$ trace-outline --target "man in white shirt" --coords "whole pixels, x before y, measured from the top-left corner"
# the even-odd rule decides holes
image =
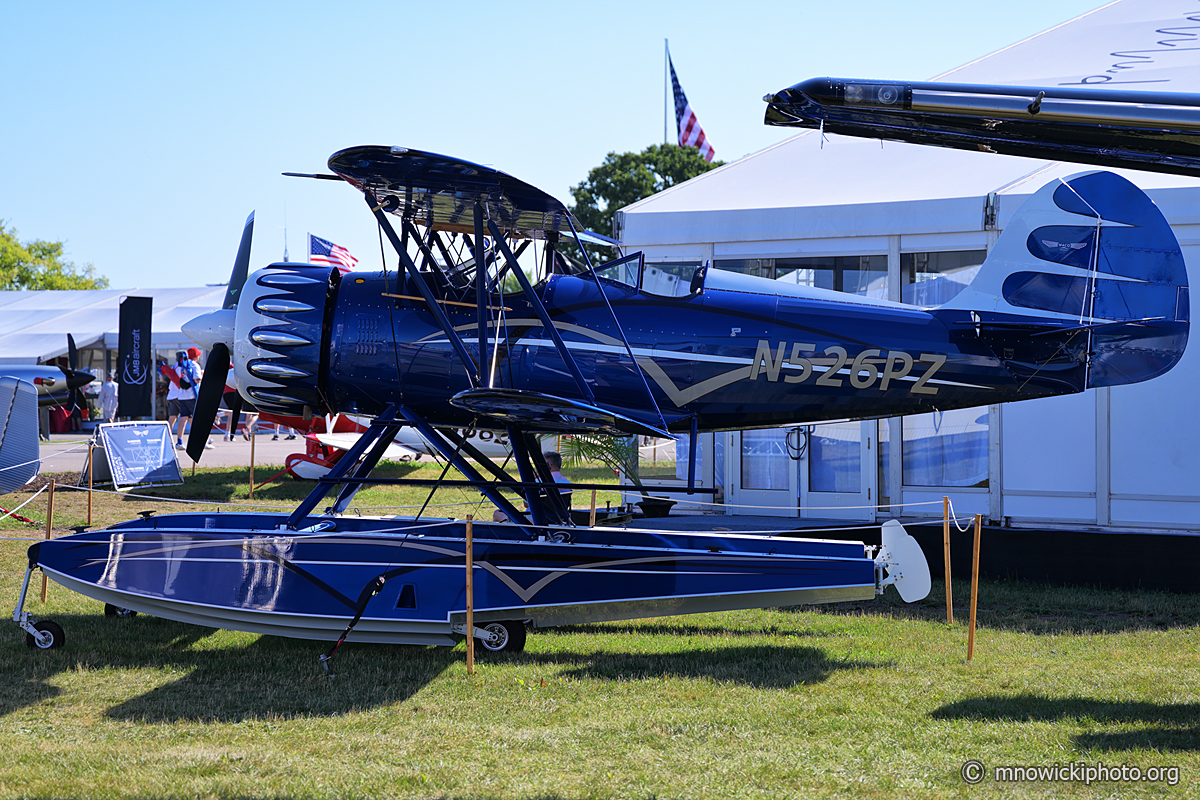
[[[111,423],[115,421],[118,405],[118,385],[115,381],[112,373],[108,373],[107,378],[100,390],[98,397],[98,402],[100,406],[101,414],[105,422]]]
[[[551,476],[556,483],[570,485],[571,481],[562,474],[562,459],[560,453],[553,451],[547,451],[542,454],[545,459],[550,470]],[[569,509],[571,505],[571,501],[573,490],[568,489],[560,489],[560,495],[562,496],[565,506]]]
[[[571,507],[573,490],[569,488],[571,481],[561,472],[562,466],[562,457],[557,451],[547,451],[542,454],[549,468],[552,479],[558,484],[566,484],[568,488],[558,489],[568,514]],[[508,516],[497,508],[493,514],[493,522],[508,522]]]

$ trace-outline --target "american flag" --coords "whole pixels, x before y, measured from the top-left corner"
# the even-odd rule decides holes
[[[326,264],[338,267],[343,273],[352,270],[359,261],[347,249],[320,237],[315,236],[310,233],[308,237],[309,243],[309,263]]]
[[[688,102],[679,82],[674,69],[673,64],[668,54],[668,60],[674,97],[678,136],[678,145],[698,148],[701,155],[706,161],[711,162],[715,154],[713,149],[707,141],[705,134]]]

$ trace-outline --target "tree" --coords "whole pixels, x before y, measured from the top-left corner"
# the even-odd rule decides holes
[[[0,219],[0,290],[26,290],[103,289],[108,287],[108,279],[95,273],[95,269],[90,263],[81,268],[63,258],[63,243],[38,240],[22,243],[18,241],[16,231],[5,227],[4,221]]]
[[[696,148],[664,144],[654,144],[639,153],[609,153],[602,164],[589,172],[586,180],[571,189],[575,204],[570,210],[585,227],[603,235],[612,235],[615,212],[623,207],[722,165],[722,161],[706,162]]]

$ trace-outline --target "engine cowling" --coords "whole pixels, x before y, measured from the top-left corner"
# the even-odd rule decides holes
[[[262,411],[295,416],[330,413],[323,384],[327,374],[330,349],[328,318],[341,276],[337,269],[310,264],[283,262],[272,264],[251,274],[246,280],[238,302],[233,341],[233,365],[240,393]]]

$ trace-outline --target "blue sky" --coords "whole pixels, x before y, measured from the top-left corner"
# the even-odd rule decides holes
[[[817,75],[924,80],[1102,5],[1102,0],[1010,0],[997,4],[941,0],[743,2],[457,3],[366,2],[42,3],[12,1],[0,6],[5,113],[0,129],[0,218],[23,239],[62,240],[76,264],[92,263],[116,288],[199,285],[227,281],[245,215],[257,210],[253,266],[282,258],[285,222],[291,259],[304,259],[306,231],[348,246],[365,267],[379,266],[378,235],[359,194],[346,185],[281,177],[283,171],[320,172],[332,151],[359,144],[396,144],[454,155],[510,172],[569,203],[569,190],[611,151],[640,150],[663,139],[663,40],[668,37],[678,77],[719,158],[731,161],[788,137],[788,131],[763,126],[763,95]]]

